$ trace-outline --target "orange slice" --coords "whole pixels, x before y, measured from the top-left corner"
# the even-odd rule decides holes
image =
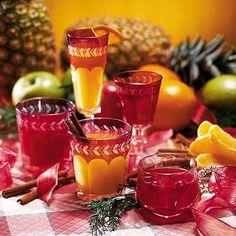
[[[209,133],[213,142],[215,143],[214,147],[214,153],[223,157],[224,160],[231,163],[236,163],[236,139],[216,125],[215,125],[210,129]]]
[[[208,166],[214,165],[216,166],[220,166],[224,165],[223,161],[219,160],[220,159],[218,156],[218,158],[214,155],[210,153],[202,153],[204,154],[199,154],[196,159],[197,163],[197,167],[198,169],[202,169]]]
[[[203,136],[207,134],[212,124],[208,121],[203,121],[199,126],[197,132],[198,137],[201,136]]]
[[[190,145],[188,151],[191,156],[195,157],[200,154],[205,153],[212,153],[214,149],[214,144],[211,139],[209,135],[203,135],[205,136],[201,136],[196,139]]]
[[[123,38],[122,33],[117,30],[109,26],[105,25],[96,25],[98,26],[94,26],[92,29],[94,32],[96,36],[101,36],[107,33],[109,33],[108,45],[115,44],[121,43],[120,42]]]
[[[217,166],[236,166],[236,162],[234,161],[225,159],[223,156],[215,155],[211,153],[204,153],[199,155],[198,155],[196,159],[197,163],[197,167],[200,169],[202,169],[208,166],[214,165]]]

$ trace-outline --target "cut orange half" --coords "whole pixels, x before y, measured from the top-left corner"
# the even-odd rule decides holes
[[[123,38],[122,33],[117,30],[109,26],[105,25],[98,25],[93,27],[92,28],[92,29],[94,32],[96,36],[100,36],[105,34],[108,33],[109,33],[108,45],[115,44],[121,43],[120,42]]]

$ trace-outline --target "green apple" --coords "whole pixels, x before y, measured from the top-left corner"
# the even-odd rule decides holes
[[[200,97],[203,103],[206,105],[211,108],[215,108],[226,109],[235,107],[236,101],[236,75],[226,74],[214,78],[207,82],[202,89]]]
[[[12,93],[12,100],[14,105],[23,100],[28,98],[40,96],[43,97],[61,97],[64,95],[64,91],[62,87],[61,88],[61,83],[57,78],[56,76],[48,72],[44,71],[38,71],[27,74],[19,79],[18,79],[13,88]]]

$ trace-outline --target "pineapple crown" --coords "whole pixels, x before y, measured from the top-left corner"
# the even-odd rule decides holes
[[[191,42],[189,38],[185,41],[180,43],[173,51],[169,62],[169,66],[179,74],[184,82],[192,86],[196,89],[199,89],[205,82],[213,77],[226,73],[232,74],[236,74],[236,49],[232,46],[224,44],[224,36],[218,35],[209,42],[207,42],[198,36]]]

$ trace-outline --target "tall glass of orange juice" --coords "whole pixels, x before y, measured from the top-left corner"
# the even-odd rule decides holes
[[[68,48],[72,73],[72,79],[76,106],[78,111],[85,115],[87,117],[91,117],[100,111],[100,101],[102,86],[103,75],[107,57],[107,51],[108,39],[109,33],[105,32],[97,36],[91,28],[83,29],[78,29],[76,28],[69,31],[67,35],[68,39]]]
[[[132,133],[132,129],[130,125],[124,121],[110,118],[96,118],[92,119],[86,119],[78,121],[86,134],[86,138],[76,139],[72,142],[72,147],[74,159],[74,166],[75,176],[79,195],[93,198],[94,196],[103,195],[114,193],[124,184],[126,177],[131,137]]]

